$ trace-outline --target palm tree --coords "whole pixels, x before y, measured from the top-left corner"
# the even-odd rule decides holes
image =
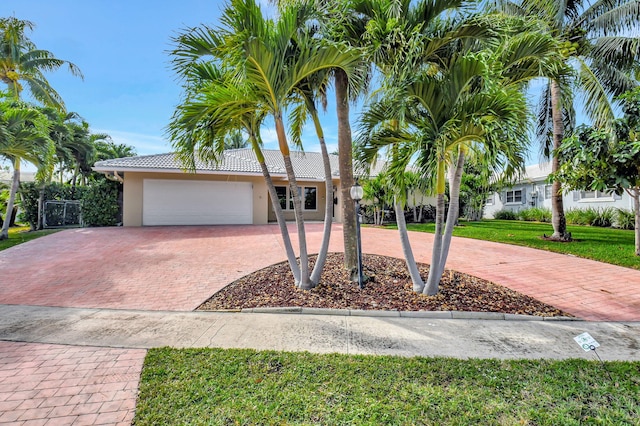
[[[403,249],[415,291],[435,295],[446,263],[454,225],[458,216],[460,183],[465,160],[469,155],[484,156],[487,166],[513,168],[522,167],[527,125],[526,103],[522,90],[522,83],[544,72],[549,73],[555,70],[552,52],[555,47],[551,39],[529,33],[512,36],[496,50],[472,51],[450,51],[449,55],[441,55],[436,69],[430,66],[415,75],[388,85],[384,97],[373,103],[363,116],[363,157],[368,160],[375,158],[381,149],[391,147],[391,159],[389,175],[396,190],[396,213]],[[426,286],[419,275],[408,239],[402,206],[402,197],[406,192],[405,171],[414,158],[416,168],[425,179],[432,178],[432,188],[437,198],[436,215],[436,229],[430,271]],[[444,215],[447,168],[449,172],[449,208],[445,227]]]
[[[313,288],[317,283],[312,280],[309,270],[306,236],[302,211],[302,202],[291,160],[289,144],[284,122],[284,115],[288,106],[296,99],[291,95],[297,91],[301,84],[315,74],[324,70],[340,68],[350,73],[357,64],[357,57],[348,50],[321,43],[306,31],[304,26],[308,21],[311,9],[306,5],[294,5],[282,9],[276,21],[265,19],[254,0],[233,0],[224,12],[222,20],[225,25],[216,36],[209,36],[208,40],[218,36],[222,43],[217,45],[228,64],[238,70],[238,78],[243,78],[249,87],[251,99],[255,109],[271,116],[274,122],[280,151],[282,155],[292,196],[298,236],[300,265],[300,281],[296,284],[303,289]]]
[[[538,18],[541,23],[536,30],[550,35],[558,41],[560,50],[566,64],[574,69],[574,73],[560,78],[548,79],[540,100],[537,133],[543,144],[543,151],[546,156],[551,156],[552,173],[557,173],[559,166],[558,157],[552,152],[560,146],[566,130],[571,132],[575,121],[574,101],[579,98],[584,110],[596,126],[610,125],[614,117],[614,108],[611,99],[637,86],[637,81],[630,74],[640,59],[640,39],[637,35],[640,21],[640,10],[637,0],[599,0],[592,2],[584,0],[559,1],[543,0],[501,0],[496,3],[498,8],[513,15]],[[552,238],[566,241],[572,237],[566,232],[561,183],[555,178],[552,185],[552,222],[554,231]]]
[[[64,103],[61,97],[50,85],[44,75],[45,71],[55,71],[66,64],[72,75],[82,77],[82,74],[77,66],[70,62],[56,58],[51,52],[38,49],[35,45],[25,34],[25,30],[33,30],[34,26],[32,22],[18,19],[14,17],[0,18],[0,80],[6,84],[10,94],[18,99],[24,88],[22,83],[25,83],[30,93],[34,99],[44,104],[64,110]]]
[[[358,76],[358,80],[354,81],[340,69],[334,70],[334,78],[337,112],[339,165],[342,205],[345,264],[345,268],[352,270],[352,279],[356,279],[356,241],[354,204],[346,201],[351,198],[349,194],[353,181],[353,150],[349,104],[367,91],[367,83],[371,75],[371,64],[375,65],[386,75],[393,67],[407,71],[412,69],[411,63],[406,62],[407,59],[417,60],[420,55],[409,56],[421,46],[416,34],[430,34],[437,29],[441,32],[439,36],[441,40],[469,37],[481,38],[485,36],[483,29],[472,25],[458,27],[459,33],[455,34],[438,29],[433,25],[437,17],[447,13],[452,13],[460,9],[463,3],[459,0],[421,0],[417,1],[405,0],[392,1],[384,0],[315,0],[316,16],[322,36],[340,45],[345,45],[359,52],[364,65],[361,69],[368,72]],[[427,49],[421,51],[424,56],[430,57],[434,52]],[[442,45],[431,42],[431,47],[436,49]],[[282,1],[278,3],[290,3],[298,0]]]
[[[297,228],[300,254],[299,277],[295,277],[297,268],[292,267],[297,286],[303,289],[310,289],[316,285],[319,272],[310,274],[301,198],[291,160],[289,145],[283,117],[289,106],[301,99],[302,88],[315,74],[324,70],[340,68],[350,72],[356,63],[356,58],[348,51],[320,43],[307,32],[304,26],[309,17],[310,8],[306,5],[295,5],[283,9],[276,21],[264,19],[260,9],[253,0],[235,0],[225,9],[222,20],[226,27],[216,32],[206,27],[197,32],[202,36],[187,48],[176,51],[176,66],[182,67],[205,55],[212,55],[222,61],[229,70],[234,70],[236,83],[245,90],[234,95],[235,101],[222,105],[212,97],[213,92],[202,95],[211,101],[210,112],[221,125],[234,126],[237,122],[230,119],[228,111],[234,104],[232,118],[239,118],[243,113],[254,111],[261,118],[270,114],[275,124],[279,148],[283,158],[292,195]],[[255,136],[254,149],[259,156],[260,151],[256,149],[259,137]],[[182,140],[184,145],[192,144],[194,140]],[[229,95],[233,87],[225,87]],[[208,127],[203,133],[212,133]],[[279,198],[272,196],[273,203]],[[218,108],[224,105],[224,111]],[[187,99],[187,106],[192,99]]]
[[[197,31],[189,31],[179,36],[174,40],[177,46],[172,52],[175,71],[179,73],[185,81],[186,98],[177,108],[167,129],[177,156],[187,170],[195,171],[197,159],[214,164],[222,162],[227,135],[241,129],[246,132],[266,183],[280,230],[282,235],[288,262],[296,283],[300,282],[300,270],[293,248],[282,208],[262,151],[262,142],[260,136],[260,128],[265,117],[246,82],[239,81],[230,69],[208,62],[202,62],[200,58],[215,51],[219,42],[208,38],[210,32],[204,28]]]
[[[137,154],[134,146],[123,144],[117,144],[109,137],[103,137],[105,138],[100,138],[94,141],[95,149],[95,156],[94,160],[97,161],[136,156]]]
[[[174,52],[174,68],[186,78],[188,93],[184,102],[177,110],[169,130],[180,157],[186,165],[194,166],[194,151],[200,158],[219,162],[225,136],[242,128],[246,133],[262,169],[285,243],[288,260],[298,286],[305,287],[319,280],[328,247],[331,213],[326,214],[325,232],[318,260],[310,277],[307,270],[306,245],[301,239],[301,262],[298,266],[290,241],[282,210],[262,154],[259,129],[266,114],[276,115],[274,109],[280,116],[276,123],[280,139],[283,133],[282,112],[290,102],[297,101],[303,108],[297,110],[296,130],[300,130],[303,120],[302,109],[313,117],[322,146],[324,141],[314,104],[312,83],[315,72],[322,69],[321,57],[313,58],[313,53],[323,52],[320,46],[306,45],[313,40],[297,28],[303,20],[305,9],[292,8],[275,27],[273,22],[263,20],[259,9],[252,1],[245,4],[236,1],[225,13],[226,21],[229,26],[226,33],[217,32],[205,27],[190,31],[177,38],[178,47]],[[251,71],[259,73],[268,69],[270,76],[254,81],[241,72],[242,66],[218,66],[212,62],[203,62],[201,57],[210,56],[229,62],[229,54],[249,59],[255,66]],[[245,51],[243,39],[237,40],[235,36],[243,31],[247,16],[258,25],[251,30],[261,33],[260,40],[269,40],[271,44],[255,50]],[[283,156],[289,164],[289,179],[296,184],[288,156],[288,147],[285,139],[284,145],[287,149]],[[328,166],[328,155],[325,151],[325,172],[330,188],[331,172]],[[299,210],[296,217],[302,228],[299,236],[304,237],[304,225]],[[291,74],[281,81],[277,71],[288,70]],[[349,58],[335,50],[327,57]],[[265,59],[259,56],[272,52],[279,55]],[[296,63],[290,55],[306,55]],[[299,142],[299,135],[294,131],[294,141]],[[294,199],[299,195],[292,188]]]
[[[249,144],[247,140],[243,134],[241,130],[235,130],[227,135],[225,142],[224,149],[236,149],[247,148]]]
[[[10,220],[19,184],[20,171],[22,161],[27,161],[39,167],[39,176],[43,174],[45,169],[51,162],[54,150],[54,146],[48,134],[48,119],[36,109],[20,103],[3,101],[0,105],[0,127],[4,129],[4,135],[0,139],[0,157],[10,161],[14,172],[8,200],[4,223],[0,232],[0,240],[7,239]]]

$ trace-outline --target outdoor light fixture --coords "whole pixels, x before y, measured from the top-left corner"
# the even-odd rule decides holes
[[[354,201],[355,205],[356,219],[356,234],[357,246],[358,268],[358,280],[359,288],[362,290],[363,286],[362,253],[361,239],[360,226],[361,223],[360,206],[359,202],[363,199],[363,190],[362,186],[358,182],[358,178],[356,178],[354,185],[350,189],[350,193],[351,197]]]

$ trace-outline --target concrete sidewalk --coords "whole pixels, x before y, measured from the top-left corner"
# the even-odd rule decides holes
[[[333,315],[321,315],[269,313],[176,312],[43,307],[35,306],[0,305],[0,340],[67,345],[143,349],[162,346],[192,347],[252,348],[260,350],[308,351],[322,353],[370,354],[410,356],[440,356],[462,358],[538,359],[595,358],[595,354],[583,351],[572,338],[587,331],[602,345],[597,351],[603,360],[640,360],[640,322],[594,322],[559,320],[534,320],[524,316],[520,320],[442,319],[442,312],[426,313],[423,318],[394,317],[379,313],[375,316],[349,315],[337,310]]]

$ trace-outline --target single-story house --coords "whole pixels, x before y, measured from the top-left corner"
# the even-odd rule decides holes
[[[13,177],[14,173],[13,170],[8,170],[0,169],[0,182],[4,183],[8,185],[11,185],[13,181]],[[27,172],[20,170],[20,182],[31,182],[35,181],[35,172]]]
[[[276,220],[260,166],[252,149],[235,149],[225,151],[218,165],[197,161],[195,173],[185,171],[173,153],[122,158],[97,162],[93,169],[123,183],[123,226],[179,225],[246,224],[265,224]],[[339,186],[338,155],[330,155],[333,192],[326,194],[324,172],[321,154],[313,152],[291,152],[291,159],[303,200],[304,218],[311,221],[324,219],[325,201],[327,196],[332,198],[334,203],[333,218],[336,222],[341,222],[341,205],[344,201],[340,195]],[[281,153],[277,150],[264,150],[265,162],[272,178],[287,220],[294,220],[292,198]]]
[[[547,162],[526,167],[524,175],[511,187],[504,189],[498,193],[491,194],[486,201],[484,212],[484,218],[493,218],[495,213],[502,210],[508,210],[516,212],[533,207],[546,208],[551,209],[551,184],[546,181],[551,171],[551,163]],[[578,209],[591,207],[596,209],[611,207],[633,210],[633,200],[626,192],[619,196],[611,192],[591,191],[573,191],[563,194],[564,209]]]

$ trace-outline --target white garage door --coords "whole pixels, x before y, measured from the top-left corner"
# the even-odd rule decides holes
[[[178,180],[144,179],[143,184],[143,225],[149,226],[158,225],[201,225],[224,224],[251,224],[253,220],[252,208],[253,194],[252,184],[245,182],[226,182]]]

